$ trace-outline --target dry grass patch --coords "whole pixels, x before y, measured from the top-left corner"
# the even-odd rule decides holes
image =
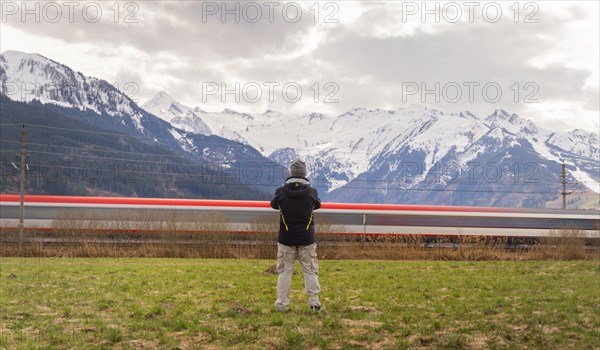
[[[229,224],[224,214],[219,212],[202,213],[191,210],[179,212],[164,210],[123,210],[104,212],[75,211],[60,212],[52,224],[56,231],[28,231],[28,242],[19,248],[13,241],[0,245],[0,256],[20,256],[70,258],[79,257],[122,257],[217,258],[252,259],[273,259],[276,255],[279,224],[277,215],[258,215],[251,223],[244,225]],[[549,236],[538,241],[528,240],[520,242],[503,238],[462,235],[455,237],[438,238],[434,243],[431,238],[415,235],[397,235],[367,236],[345,235],[346,227],[323,221],[316,224],[319,258],[325,260],[384,260],[497,261],[600,259],[600,231],[582,231],[570,229],[551,231]],[[2,230],[3,239],[14,238],[16,231]]]

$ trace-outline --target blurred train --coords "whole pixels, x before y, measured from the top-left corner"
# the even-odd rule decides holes
[[[541,237],[552,235],[561,230],[576,230],[586,237],[600,238],[600,210],[523,209],[480,207],[338,203],[323,203],[322,208],[315,213],[316,224],[335,225],[337,234],[358,235],[402,235],[455,236],[470,235],[500,237]],[[77,227],[77,220],[101,220],[115,222],[140,220],[140,213],[144,212],[143,221],[162,220],[168,215],[179,218],[194,217],[186,214],[215,213],[219,215],[203,215],[204,221],[217,216],[229,224],[233,231],[250,234],[260,224],[277,222],[278,212],[270,208],[269,203],[265,201],[176,199],[113,197],[94,197],[27,195],[24,198],[24,222],[26,228],[53,229],[57,218],[72,220],[71,227]],[[20,195],[0,194],[0,226],[3,230],[16,228],[19,220]],[[135,222],[129,226],[135,228]]]

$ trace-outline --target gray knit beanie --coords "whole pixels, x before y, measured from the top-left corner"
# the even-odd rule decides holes
[[[305,162],[299,159],[293,160],[290,166],[290,173],[291,177],[306,177],[307,173],[306,166]]]

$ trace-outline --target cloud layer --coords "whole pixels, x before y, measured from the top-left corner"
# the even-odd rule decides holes
[[[40,53],[83,72],[122,84],[134,82],[139,88],[134,97],[142,102],[162,89],[186,104],[209,110],[233,109],[254,112],[275,109],[290,113],[318,112],[336,114],[354,107],[397,108],[409,103],[422,104],[447,111],[469,110],[482,114],[500,108],[516,112],[550,129],[583,128],[598,132],[599,107],[598,2],[532,2],[514,7],[513,3],[489,2],[472,3],[462,2],[371,2],[285,3],[162,1],[126,2],[81,2],[69,8],[64,4],[29,3],[25,13],[22,2],[2,1],[1,51],[11,49]],[[239,85],[238,102],[234,93],[224,93],[223,89],[234,90]]]

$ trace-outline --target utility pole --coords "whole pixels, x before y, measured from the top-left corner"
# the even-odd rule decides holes
[[[21,155],[20,170],[20,197],[19,220],[19,250],[21,247],[23,237],[24,215],[24,202],[25,182],[26,160],[26,134],[25,125],[23,125],[21,136],[21,150],[20,157]]]
[[[562,206],[563,210],[566,209],[566,198],[567,194],[566,189],[566,170],[564,160],[562,160],[562,173],[561,177],[562,181],[561,180],[562,186]]]

